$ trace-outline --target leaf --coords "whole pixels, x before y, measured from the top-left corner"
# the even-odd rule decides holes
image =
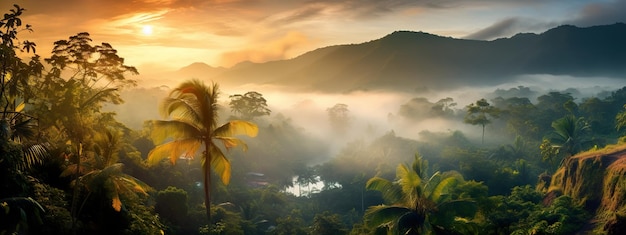
[[[378,206],[373,206],[367,209],[365,213],[365,222],[367,226],[371,228],[382,227],[386,226],[389,227],[392,222],[404,215],[412,212],[407,208],[403,207],[389,206],[380,205]]]
[[[374,190],[378,191],[382,193],[384,199],[392,203],[400,202],[403,194],[399,187],[388,180],[378,177],[374,177],[367,181],[366,186],[366,190]]]
[[[175,140],[179,139],[200,138],[203,136],[199,129],[192,125],[186,122],[178,120],[164,121],[156,120],[152,121],[153,125],[153,129],[151,133],[151,137],[155,144],[162,144],[166,140],[170,138]]]
[[[202,126],[202,122],[203,118],[200,116],[199,109],[200,109],[199,104],[196,100],[185,97],[177,98],[168,97],[164,99],[164,100],[160,108],[161,115],[164,117],[170,117],[175,120],[183,120],[189,123],[193,123],[193,125],[198,127]]]
[[[139,180],[129,175],[125,174],[124,174],[118,179],[121,181],[131,186],[131,190],[135,192],[139,192],[145,195],[148,195],[146,191],[152,190],[152,188],[146,184]]]
[[[463,180],[461,175],[457,172],[452,171],[450,172],[440,173],[438,172],[432,176],[428,183],[426,192],[428,193],[427,198],[436,203],[442,202],[440,201],[443,200],[442,196],[449,193],[449,189],[455,187],[459,182]]]
[[[398,179],[398,182],[401,187],[403,192],[407,195],[411,197],[415,196],[418,197],[422,195],[422,189],[421,184],[422,180],[418,174],[410,168],[403,164],[400,164],[396,169],[396,175]],[[415,193],[418,195],[411,195]]]
[[[223,125],[219,127],[214,131],[213,135],[217,137],[232,137],[238,135],[247,135],[251,137],[256,137],[258,133],[258,127],[256,124],[246,121],[236,120],[232,120]]]
[[[247,144],[243,141],[240,139],[232,137],[215,137],[216,140],[220,141],[227,150],[231,150],[230,149],[238,146],[242,146],[243,151],[247,151]]]
[[[16,112],[21,112],[23,111],[25,107],[25,103],[23,102],[20,103],[20,104],[16,106],[15,111]]]
[[[183,156],[190,157],[192,158],[196,155],[202,144],[201,140],[195,139],[183,139],[169,142],[161,145],[156,146],[154,149],[149,152],[147,160],[147,165],[152,166],[157,165],[160,161],[166,158],[169,158],[171,163],[175,164],[177,159]]]
[[[115,194],[113,198],[112,199],[112,206],[115,211],[120,212],[121,210],[122,203],[120,199],[118,194]]]
[[[221,179],[224,184],[224,185],[228,185],[230,181],[231,175],[231,166],[230,162],[223,153],[220,149],[213,145],[211,145],[210,150],[210,162],[212,167],[215,172]]]

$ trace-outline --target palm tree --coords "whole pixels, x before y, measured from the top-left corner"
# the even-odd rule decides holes
[[[120,212],[123,205],[119,195],[130,193],[139,193],[146,195],[151,188],[146,184],[122,171],[123,164],[117,162],[119,153],[122,145],[121,133],[117,130],[106,128],[103,133],[97,133],[94,139],[94,151],[82,151],[82,146],[79,151],[78,158],[87,158],[83,161],[79,161],[74,164],[68,165],[61,175],[63,177],[69,176],[76,173],[80,175],[73,183],[75,190],[74,198],[78,198],[79,189],[84,189],[87,193],[80,207],[77,206],[77,200],[73,200],[71,211],[75,224],[83,207],[92,194],[103,195],[111,202],[111,206],[115,211]]]
[[[2,222],[0,225],[0,234],[28,234],[29,227],[43,224],[42,218],[45,212],[44,208],[35,200],[29,197],[12,197],[10,198],[6,198],[0,199],[0,218]]]
[[[392,205],[380,205],[371,207],[365,212],[366,223],[369,227],[383,233],[392,232],[396,234],[428,234],[446,229],[457,230],[464,225],[459,218],[472,218],[478,208],[473,201],[452,198],[451,190],[458,184],[464,181],[459,173],[451,171],[442,173],[436,172],[428,179],[426,172],[428,163],[417,154],[411,167],[401,163],[396,170],[396,181],[391,181],[378,177],[371,178],[366,185],[367,190],[376,190],[382,192],[383,196]]]
[[[557,148],[564,154],[568,157],[574,155],[582,150],[583,145],[589,141],[587,138],[587,134],[590,130],[590,126],[583,117],[577,118],[572,115],[568,115],[564,117],[554,121],[551,125],[554,129],[552,138],[548,139],[553,143],[553,146]]]
[[[178,158],[183,157],[192,158],[202,150],[202,163],[205,199],[207,217],[210,219],[210,202],[211,170],[215,171],[225,185],[229,184],[231,173],[230,162],[214,141],[220,141],[227,150],[241,145],[245,151],[247,147],[243,141],[233,136],[243,134],[254,137],[258,134],[258,127],[254,124],[246,121],[232,120],[221,126],[217,127],[218,113],[218,104],[219,86],[214,83],[210,86],[206,86],[202,81],[192,80],[183,83],[173,90],[163,103],[160,110],[163,116],[171,120],[153,121],[152,139],[158,144],[148,155],[148,165],[154,165],[167,157],[174,165]]]

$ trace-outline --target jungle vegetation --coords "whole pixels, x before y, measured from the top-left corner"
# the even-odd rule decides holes
[[[0,20],[0,109],[0,234],[571,234],[584,228],[593,212],[585,211],[581,203],[566,195],[555,197],[549,205],[543,202],[547,193],[534,187],[547,175],[553,174],[563,161],[579,152],[618,143],[626,125],[626,86],[598,96],[577,99],[567,92],[554,91],[539,95],[536,101],[520,96],[506,96],[524,87],[496,91],[497,97],[483,98],[465,107],[455,108],[456,102],[449,97],[434,103],[421,96],[399,105],[397,117],[408,121],[433,118],[479,126],[480,141],[459,130],[444,132],[421,131],[419,140],[398,136],[392,129],[380,134],[356,125],[349,106],[341,102],[324,110],[334,134],[345,142],[337,153],[320,162],[309,162],[328,152],[324,141],[310,135],[285,115],[272,113],[262,93],[256,91],[221,97],[219,84],[208,81],[190,80],[182,82],[163,96],[160,108],[163,120],[145,120],[143,129],[132,129],[116,119],[116,114],[102,107],[124,103],[122,92],[135,88],[137,69],[125,63],[119,52],[106,42],[94,43],[89,33],[82,32],[56,42],[49,58],[40,58],[34,42],[20,41],[19,36],[33,27],[20,21],[24,9],[16,6]],[[348,132],[359,132],[366,137],[350,139]]]

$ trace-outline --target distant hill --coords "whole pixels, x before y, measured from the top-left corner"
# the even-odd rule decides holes
[[[177,71],[177,73],[183,75],[184,77],[188,77],[192,78],[196,77],[212,77],[217,75],[225,71],[226,69],[222,67],[218,67],[218,68],[210,66],[204,63],[196,62],[182,68]]]
[[[331,46],[314,50],[292,59],[260,63],[243,63],[228,69],[220,70],[218,74],[212,67],[211,80],[230,86],[235,86],[249,83],[288,86],[292,89],[313,90],[325,92],[347,92],[355,90],[402,90],[409,91],[425,87],[437,89],[476,85],[495,85],[510,81],[519,75],[534,74],[568,75],[580,77],[592,77],[597,76],[626,78],[626,23],[617,23],[612,25],[598,26],[583,28],[567,25],[557,27],[540,34],[525,33],[506,38],[489,41],[470,40],[444,37],[422,32],[398,31],[379,39],[359,44]]]

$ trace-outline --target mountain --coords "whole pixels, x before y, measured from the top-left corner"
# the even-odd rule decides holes
[[[226,69],[222,67],[213,67],[208,65],[204,63],[196,62],[182,68],[177,71],[177,73],[185,77],[213,77],[225,71]]]
[[[526,33],[491,41],[470,40],[445,37],[422,32],[398,31],[379,39],[357,44],[331,46],[314,50],[292,59],[259,63],[243,63],[215,74],[212,80],[231,86],[235,86],[249,83],[287,86],[291,89],[313,90],[325,92],[347,92],[355,90],[404,90],[409,91],[425,87],[439,89],[478,85],[496,85],[511,81],[520,75],[537,74],[564,75],[579,77],[607,77],[626,78],[626,34],[626,23],[583,28],[567,25],[557,27],[540,34]]]

